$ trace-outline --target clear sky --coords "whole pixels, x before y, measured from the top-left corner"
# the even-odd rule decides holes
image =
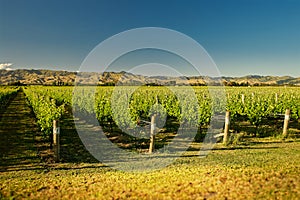
[[[0,63],[13,63],[12,68],[37,68],[71,70],[76,71],[90,51],[100,42],[113,35],[129,29],[141,27],[162,27],[176,30],[189,36],[201,44],[214,60],[223,76],[240,76],[252,74],[265,75],[289,75],[300,78],[300,0],[239,0],[235,1],[229,0],[190,0],[186,1],[180,0],[146,0],[122,0],[116,1],[86,0],[0,0]]]

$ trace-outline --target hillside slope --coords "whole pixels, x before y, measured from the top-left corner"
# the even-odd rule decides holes
[[[157,76],[151,77],[123,72],[106,72],[102,73],[86,72],[79,72],[81,73],[64,71],[25,69],[19,69],[15,70],[0,70],[0,85],[19,84],[25,84],[30,85],[34,84],[39,85],[73,85],[75,81],[80,84],[85,85],[97,84],[104,85],[113,85],[117,84],[128,85],[143,85],[147,84],[162,85],[184,85],[188,84],[195,85],[215,84],[220,83],[220,79],[216,78],[196,76],[192,77],[177,77]],[[296,85],[300,86],[300,77],[297,78],[289,76],[268,76],[248,75],[250,76],[238,77],[222,77],[221,79],[223,84],[232,86],[239,85]]]

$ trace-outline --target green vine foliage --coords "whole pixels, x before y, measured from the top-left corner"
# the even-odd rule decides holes
[[[32,87],[34,88],[29,88],[24,90],[25,93],[29,104],[32,108],[34,112],[37,119],[37,122],[45,136],[49,136],[52,132],[53,126],[53,120],[57,120],[61,119],[62,116],[65,111],[65,104],[57,105],[57,100],[47,94],[47,90],[44,90],[44,88],[40,88]]]
[[[137,126],[140,119],[150,121],[151,115],[155,112],[159,113],[160,117],[165,118],[171,117],[176,118],[182,123],[193,126],[202,126],[209,125],[212,114],[225,115],[226,110],[230,111],[232,121],[247,120],[256,126],[260,126],[264,119],[271,115],[284,114],[286,109],[291,109],[291,120],[297,120],[300,116],[300,89],[297,87],[225,87],[225,94],[226,98],[212,98],[207,87],[193,87],[196,96],[196,100],[191,101],[192,97],[185,87],[175,87],[171,88],[165,87],[137,87],[125,86],[119,90],[114,92],[115,87],[107,87],[101,86],[96,88],[85,86],[80,86],[76,88],[76,96],[73,87],[28,87],[25,91],[29,103],[32,107],[38,119],[38,122],[42,130],[47,134],[51,133],[52,124],[52,120],[61,118],[62,114],[65,110],[65,106],[72,106],[75,111],[79,111],[89,115],[94,115],[100,123],[114,122],[121,127],[128,127],[133,128]],[[0,98],[3,102],[5,98],[0,92]],[[114,100],[123,104],[113,104]],[[210,87],[210,92],[214,89]]]
[[[0,107],[1,109],[5,107],[12,97],[18,92],[19,88],[17,87],[0,87]]]

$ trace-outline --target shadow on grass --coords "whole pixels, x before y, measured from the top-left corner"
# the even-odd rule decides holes
[[[61,163],[99,163],[99,161],[93,157],[85,147],[82,142],[76,130],[75,126],[71,107],[67,107],[67,112],[65,113],[61,122]],[[132,136],[122,133],[115,124],[108,124],[103,125],[102,130],[107,133],[107,137],[114,143],[118,145],[124,149],[141,152],[147,152],[149,145],[149,141],[146,139],[137,139]],[[221,147],[212,149],[217,151],[222,150],[261,149],[273,149],[278,147],[270,147],[255,146],[257,145],[277,143],[281,143],[282,141],[251,141],[251,139],[255,139],[252,134],[255,130],[255,127],[248,122],[241,125],[239,129],[240,131],[245,133],[243,139],[247,139],[236,146]],[[155,143],[155,149],[159,149],[164,147],[168,141],[172,140],[174,136],[174,131],[178,130],[178,125],[171,120],[169,122],[167,119],[167,129],[160,134],[157,135]],[[273,134],[276,129],[276,134],[280,132],[281,123],[276,124],[277,120],[268,120],[262,129],[260,134],[257,136],[262,137],[267,137]],[[202,130],[196,136],[195,141],[201,142],[205,136],[205,131],[206,129],[202,127]],[[187,151],[200,151],[200,149],[189,148]],[[299,124],[291,123],[291,126],[297,126],[298,129]],[[285,142],[291,142],[293,141],[283,141]]]
[[[6,168],[0,168],[0,172],[4,172],[17,171],[30,171],[43,170],[46,168],[40,165],[35,166],[34,167],[31,163],[30,166],[18,165],[14,166],[10,166]]]
[[[253,150],[270,149],[277,149],[280,147],[269,147],[253,146],[238,146],[234,147],[217,147],[212,149],[211,151],[225,151],[242,150]],[[192,155],[191,154],[185,155],[180,156],[182,157],[199,157],[201,152],[200,153],[200,148],[195,148],[191,147],[186,151],[189,152],[198,152]]]
[[[64,163],[70,163],[68,162],[75,163],[99,163],[99,161],[92,156],[86,149],[81,140],[76,130],[73,118],[73,115],[70,107],[69,107],[66,113],[65,113],[61,122],[61,136],[60,140],[61,150],[60,148],[61,154],[61,162]]]
[[[55,167],[50,169],[53,170],[63,170],[61,171],[65,170],[69,170],[82,169],[101,169],[99,168],[104,169],[111,169],[107,166],[101,165],[103,166],[95,165],[90,165],[88,166],[84,166],[70,167],[72,166],[68,167]]]
[[[258,127],[258,128],[250,123],[248,120],[244,121],[236,121],[231,124],[231,128],[234,132],[239,133],[244,133],[248,136],[252,137],[255,136],[259,138],[261,138],[273,136],[281,136],[283,131],[283,125],[284,121],[283,118],[278,118],[270,117],[268,118],[264,118]],[[295,138],[299,138],[300,136],[300,119],[297,120],[294,119],[290,120],[288,128],[289,128],[289,132],[292,132],[291,136]]]
[[[280,147],[261,147],[245,146],[240,146],[238,147],[224,147],[214,148],[213,151],[224,150],[237,150],[252,149],[276,149]]]
[[[1,110],[0,129],[0,171],[16,170],[36,168],[40,163],[40,158],[38,157],[37,136],[39,133],[38,128],[36,124],[35,118],[32,114],[30,109],[27,105],[25,99],[25,94],[20,90],[15,97],[11,100],[5,109]]]

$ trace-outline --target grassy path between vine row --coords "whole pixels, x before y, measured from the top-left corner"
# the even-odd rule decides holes
[[[33,114],[32,115],[31,110],[26,103],[25,94],[20,90],[15,97],[11,101],[8,105],[6,109],[1,111],[0,118],[0,172],[12,170],[29,170],[36,169],[40,168],[40,160],[37,155],[37,147],[35,137],[38,132],[38,128]]]

